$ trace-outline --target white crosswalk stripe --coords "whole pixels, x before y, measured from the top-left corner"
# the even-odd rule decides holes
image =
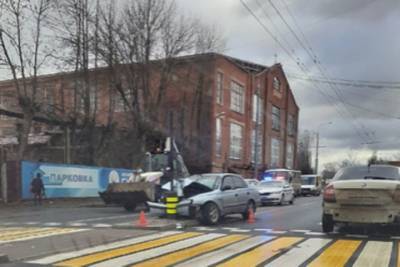
[[[192,238],[188,240],[181,241],[168,245],[153,249],[148,250],[141,252],[135,254],[135,257],[130,256],[125,256],[110,260],[111,261],[102,262],[98,264],[92,265],[95,267],[123,266],[136,263],[153,257],[155,255],[163,255],[181,249],[191,246],[223,236],[225,234],[210,233],[212,234],[208,234],[201,236]]]
[[[298,266],[304,264],[315,266],[326,266],[336,262],[342,266],[348,264],[351,259],[355,267],[389,266],[392,257],[398,257],[398,251],[393,251],[397,240],[387,241],[371,241],[363,239],[358,239],[323,237],[311,237],[294,235],[290,236],[277,236],[269,234],[252,235],[248,234],[194,232],[178,231],[168,231],[150,234],[95,247],[54,255],[28,262],[31,263],[65,266],[94,266],[98,267],[119,266],[129,266],[133,265],[141,267],[164,266],[190,267],[195,266],[236,266],[249,267],[262,265],[275,267]],[[262,229],[266,232],[273,232],[269,229]]]
[[[304,262],[316,252],[331,241],[329,239],[311,238],[301,243],[294,248],[290,250],[274,261],[266,265],[267,266],[275,267],[290,266],[298,266]]]
[[[78,251],[59,254],[36,260],[31,261],[28,263],[41,264],[50,264],[68,259],[77,257],[93,253],[100,251],[103,251],[117,248],[142,242],[144,242],[158,238],[160,238],[180,233],[181,232],[175,231],[167,231],[169,232],[164,232],[133,238],[117,242],[111,244],[103,245],[92,248],[83,249]]]
[[[256,236],[239,242],[222,249],[208,253],[193,259],[177,265],[177,267],[207,266],[215,264],[225,259],[238,254],[242,252],[252,248],[258,245],[266,242],[272,239],[272,236]]]
[[[389,265],[392,248],[392,243],[388,242],[376,241],[369,241],[364,248],[354,264],[353,267],[366,267],[383,266],[387,266]]]

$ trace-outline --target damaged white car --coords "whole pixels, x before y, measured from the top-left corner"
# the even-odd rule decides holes
[[[254,213],[259,203],[259,194],[257,190],[248,186],[242,177],[235,174],[223,173],[211,174],[194,175],[176,182],[183,185],[181,190],[177,190],[181,199],[178,205],[178,215],[186,215],[199,220],[205,224],[217,224],[223,215],[237,213],[242,214],[244,220],[248,218],[250,208]],[[163,204],[148,203],[150,207],[162,207]]]

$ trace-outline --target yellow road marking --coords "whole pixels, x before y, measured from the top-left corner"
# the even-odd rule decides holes
[[[263,262],[277,254],[281,252],[281,250],[290,246],[304,239],[303,238],[295,237],[282,237],[275,240],[260,246],[246,253],[237,256],[217,266],[233,266],[231,267],[241,266],[246,267],[255,266]]]
[[[361,241],[351,240],[337,240],[334,244],[330,246],[321,253],[321,255],[311,262],[308,266],[313,267],[324,266],[328,267],[335,266],[344,266],[349,259],[353,254],[361,243]]]
[[[7,237],[1,238],[0,241],[17,241],[17,240],[26,238],[31,237],[37,237],[50,235],[55,234],[60,234],[74,232],[77,230],[75,229],[66,229],[60,228],[62,229],[56,229],[52,228],[52,229],[42,231],[30,232],[23,234],[15,235]]]
[[[41,228],[35,227],[15,227],[11,228],[6,228],[0,229],[0,236],[4,234],[8,234],[21,232],[35,230]]]
[[[244,239],[248,237],[247,235],[231,235],[222,237],[215,240],[209,241],[196,246],[172,253],[143,262],[132,266],[139,267],[151,267],[155,266],[159,267],[164,266],[168,266],[192,257],[194,257],[207,252],[215,250],[230,244]]]
[[[193,237],[202,235],[202,233],[192,232],[184,233],[166,237],[159,239],[149,241],[124,247],[106,251],[102,252],[99,252],[84,256],[60,262],[57,263],[56,266],[83,266],[92,264],[106,260],[122,256],[129,254],[134,253],[147,249],[164,245],[173,242]]]
[[[12,231],[0,234],[0,240],[3,240],[12,237],[24,236],[24,235],[36,233],[45,232],[50,230],[54,230],[54,228],[31,228],[33,229],[28,229]]]

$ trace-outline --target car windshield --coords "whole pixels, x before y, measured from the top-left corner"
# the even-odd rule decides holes
[[[342,169],[338,171],[333,179],[336,180],[346,180],[363,179],[386,180],[400,180],[400,168],[392,166],[361,166],[357,167],[350,167]]]
[[[282,187],[284,186],[284,182],[280,181],[262,181],[264,182],[260,182],[259,186],[262,187]]]
[[[316,177],[314,176],[308,176],[304,177],[301,177],[302,186],[303,185],[314,185],[316,180]]]
[[[205,174],[207,175],[198,175],[190,177],[189,178],[195,182],[205,186],[213,190],[219,188],[221,180],[221,177],[216,175],[211,175]]]

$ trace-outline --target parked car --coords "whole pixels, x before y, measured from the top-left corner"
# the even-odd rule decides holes
[[[259,180],[255,179],[254,179],[248,178],[250,179],[245,179],[245,181],[248,185],[250,187],[257,187],[259,183]]]
[[[295,196],[293,187],[285,181],[274,180],[272,181],[261,181],[257,187],[258,191],[260,195],[260,201],[262,205],[271,204],[276,204],[281,205],[285,203],[293,204]]]
[[[319,196],[321,193],[322,184],[322,180],[321,176],[317,175],[302,175],[301,178],[301,184],[302,182],[301,189],[301,194],[304,196],[308,195]]]
[[[295,196],[299,196],[301,193],[301,172],[297,170],[283,169],[267,169],[269,170],[265,170],[262,176],[262,181],[280,180],[284,181],[291,185],[293,188]]]
[[[257,190],[249,186],[241,176],[235,174],[223,173],[209,173],[211,174],[194,175],[186,178],[176,184],[183,184],[182,194],[178,207],[178,214],[185,215],[195,218],[205,224],[209,224],[213,225],[218,223],[222,216],[229,214],[237,213],[242,214],[243,219],[248,219],[250,208],[254,213],[259,203],[259,194]],[[159,207],[162,205],[149,203],[150,207],[155,206]]]
[[[322,231],[329,232],[333,231],[335,224],[340,223],[381,224],[387,224],[398,223],[400,218],[400,167],[385,165],[374,165],[370,166],[364,166],[343,168],[336,173],[330,184],[325,187],[323,197]]]

